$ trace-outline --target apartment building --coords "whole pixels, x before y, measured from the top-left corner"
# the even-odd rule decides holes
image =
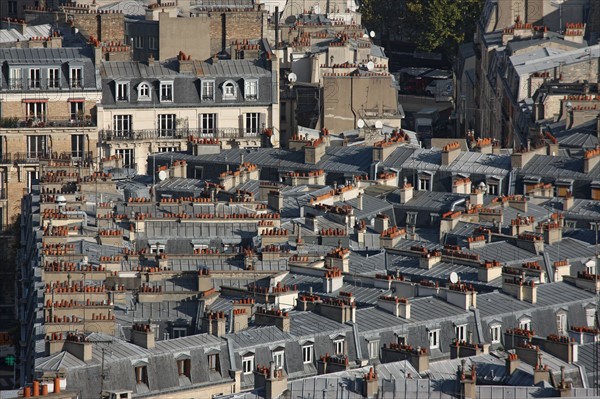
[[[84,163],[91,162],[96,154],[97,130],[95,126],[96,116],[96,105],[101,96],[100,81],[95,69],[91,50],[78,48],[19,48],[19,49],[0,49],[1,77],[0,108],[0,227],[5,228],[14,221],[14,216],[18,214],[21,195],[30,190],[33,183],[39,176],[39,160],[55,160]],[[53,36],[45,41],[54,41]]]
[[[116,156],[122,158],[123,166],[136,169],[137,173],[145,173],[148,154],[157,152],[186,151],[191,144],[198,140],[216,139],[223,148],[254,148],[277,145],[270,137],[279,133],[278,74],[278,62],[276,57],[253,60],[225,60],[214,58],[208,62],[190,60],[183,52],[176,61],[162,64],[157,62],[104,62],[101,67],[102,85],[102,100],[98,110],[101,156],[106,157]]]

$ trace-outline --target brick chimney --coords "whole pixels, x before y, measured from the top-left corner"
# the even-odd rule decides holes
[[[460,384],[460,397],[466,399],[476,399],[476,395],[477,391],[476,386],[476,365],[474,364],[471,365],[471,370],[469,373],[466,369],[466,360],[461,360],[461,365],[457,374],[458,380]]]
[[[304,159],[305,164],[316,164],[320,161],[322,157],[326,152],[326,147],[327,147],[325,142],[322,138],[318,138],[307,143],[304,147],[305,157],[305,161]]]
[[[258,307],[255,314],[255,324],[258,325],[275,326],[284,332],[289,332],[291,325],[291,320],[288,313],[277,309],[268,309],[265,307]]]
[[[600,160],[600,147],[598,147],[598,148],[590,150],[588,150],[584,152],[583,166],[583,172],[586,173],[590,173],[596,166]]]
[[[132,326],[131,337],[131,342],[134,344],[147,349],[153,349],[155,346],[155,335],[150,325],[148,324],[139,324],[137,323]]]
[[[213,335],[217,337],[223,337],[226,333],[226,319],[224,311],[218,312],[206,311],[202,319],[201,324],[203,332]]]
[[[400,189],[400,202],[401,204],[405,204],[410,201],[413,197],[414,191],[414,189],[412,185],[408,183],[406,178],[405,176],[403,185]]]
[[[537,302],[537,287],[534,281],[526,281],[523,276],[518,276],[508,274],[503,271],[503,277],[502,290],[503,292],[516,298],[521,301],[528,302],[534,304]],[[509,269],[505,268],[503,269],[507,270]]]
[[[377,301],[377,307],[378,307],[387,312],[392,314],[397,317],[401,317],[405,319],[410,319],[410,314],[411,306],[409,300],[405,298],[399,298],[396,296],[380,296]]]
[[[208,291],[213,288],[212,281],[210,274],[210,270],[207,268],[201,268],[198,272],[198,291],[200,292],[204,292]]]
[[[348,248],[337,247],[328,253],[325,258],[325,266],[330,269],[338,269],[345,273],[349,273],[350,252]]]
[[[567,211],[571,209],[573,205],[574,201],[573,193],[570,191],[569,190],[563,199],[563,211]]]
[[[534,385],[544,382],[550,383],[551,376],[549,367],[547,365],[543,365],[542,360],[542,354],[541,351],[538,355],[538,359],[537,364],[533,366],[534,374]]]
[[[183,73],[192,73],[194,70],[194,64],[192,60],[190,55],[186,55],[183,51],[180,51],[177,57],[178,61],[178,72]]]
[[[271,360],[269,367],[258,366],[254,372],[254,384],[256,388],[264,387],[265,393],[265,399],[275,399],[280,398],[283,393],[287,390],[287,377],[282,369],[277,369],[274,362]]]
[[[512,375],[519,367],[521,363],[521,362],[517,354],[513,353],[509,353],[506,359],[506,371],[508,375]]]
[[[446,294],[446,298],[447,302],[468,311],[471,307],[476,308],[476,297],[477,293],[473,287],[469,285],[463,283],[457,282],[459,283],[450,283],[448,286],[448,290]]]
[[[342,288],[344,281],[343,275],[341,270],[337,268],[331,268],[323,277],[323,285],[322,290],[326,293],[332,293]]]
[[[88,362],[92,360],[93,356],[93,346],[92,342],[87,341],[87,338],[82,334],[77,334],[69,333],[66,337],[64,344],[64,350],[76,357],[80,360],[84,362]]]
[[[385,343],[381,349],[381,359],[382,363],[399,362],[397,361],[408,360],[413,367],[420,373],[426,372],[429,368],[429,354],[426,348],[417,347],[413,349],[413,346],[394,343],[386,344]]]
[[[317,304],[317,310],[320,315],[343,324],[349,321],[355,322],[356,308],[356,303],[352,300],[348,298],[323,298],[322,302]]]
[[[380,213],[376,215],[374,222],[374,229],[377,233],[381,233],[389,228],[389,215]]]
[[[429,251],[425,253],[422,253],[420,257],[419,258],[419,267],[423,269],[430,269],[442,260],[442,253],[439,251]]]
[[[458,142],[453,142],[446,145],[442,148],[442,165],[447,166],[454,162],[461,154],[460,143]]]
[[[367,374],[363,375],[362,386],[362,396],[366,398],[372,398],[378,395],[378,377],[372,366]]]
[[[269,208],[270,208],[276,211],[281,211],[284,207],[284,197],[280,191],[281,190],[272,190],[268,192],[268,196],[267,201]]]

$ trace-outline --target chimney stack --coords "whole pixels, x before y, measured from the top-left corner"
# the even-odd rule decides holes
[[[442,148],[442,165],[447,166],[454,162],[461,154],[460,143],[458,142],[453,142],[446,145]]]
[[[148,324],[137,324],[137,323],[132,326],[131,337],[131,342],[141,347],[148,349],[153,349],[155,346],[155,335],[150,325]]]

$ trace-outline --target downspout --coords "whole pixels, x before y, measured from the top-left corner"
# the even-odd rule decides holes
[[[88,217],[86,212],[84,211],[65,211],[64,209],[64,205],[59,205],[59,210],[60,214],[64,215],[77,216],[82,216],[84,220],[84,227],[88,227]]]

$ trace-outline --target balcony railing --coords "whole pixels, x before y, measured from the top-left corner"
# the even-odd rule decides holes
[[[150,129],[144,130],[130,130],[126,131],[104,130],[100,130],[101,140],[106,141],[148,140],[156,139],[161,140],[176,139],[184,139],[190,136],[201,138],[236,139],[237,138],[250,138],[259,136],[259,132],[249,132],[245,129],[231,128],[229,129],[181,129],[159,130]]]
[[[11,164],[12,162],[12,154],[8,153],[0,153],[0,164]]]
[[[10,162],[3,162],[6,163],[30,163],[34,164],[40,161],[56,160],[89,162],[93,160],[93,153],[88,151],[67,152],[39,151],[31,151],[29,152],[20,152],[13,154],[7,154]]]
[[[11,128],[23,128],[66,127],[92,127],[96,126],[95,120],[90,119],[92,118],[87,116],[82,119],[79,117],[68,120],[61,119],[41,118],[20,118],[14,117],[0,118],[0,128],[10,129]]]

